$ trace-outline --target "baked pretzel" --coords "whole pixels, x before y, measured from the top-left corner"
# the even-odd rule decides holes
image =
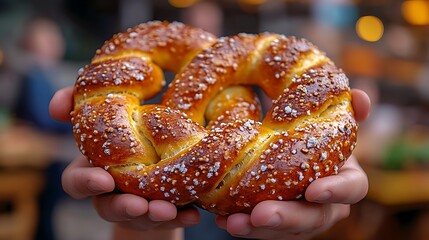
[[[118,190],[139,195],[149,200],[162,199],[180,206],[192,203],[217,214],[226,215],[238,212],[249,213],[256,204],[265,200],[288,200],[301,198],[307,186],[316,179],[337,173],[355,147],[358,127],[351,104],[351,97],[347,77],[324,54],[306,40],[270,33],[254,35],[246,34],[217,38],[209,33],[177,22],[149,22],[115,35],[98,50],[90,64],[80,71],[74,89],[74,109],[71,113],[74,133],[78,147],[94,166],[103,167],[112,175]],[[164,84],[162,69],[178,73],[157,105],[146,105],[141,102],[156,95]],[[245,85],[257,85],[274,101],[262,121],[260,101],[250,87]]]

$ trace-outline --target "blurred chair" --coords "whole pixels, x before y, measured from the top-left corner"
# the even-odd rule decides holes
[[[47,140],[36,131],[31,128],[21,126],[19,127],[11,127],[0,131],[0,239],[21,240],[29,240],[34,238],[38,222],[39,210],[39,197],[44,185],[44,175],[43,170],[47,165],[50,151],[48,147]]]

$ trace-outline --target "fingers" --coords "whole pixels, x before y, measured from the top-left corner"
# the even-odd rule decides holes
[[[339,220],[348,216],[350,211],[349,205],[339,204],[316,204],[303,201],[265,201],[258,204],[253,210],[251,215],[245,214],[234,214],[228,217],[221,217],[216,220],[219,227],[226,229],[231,235],[248,238],[271,239],[279,238],[284,239],[299,239],[302,237],[314,235],[329,228]]]
[[[199,212],[194,208],[190,208],[184,209],[178,212],[176,206],[168,202],[159,200],[148,201],[141,197],[131,194],[121,194],[111,193],[115,187],[114,181],[110,174],[101,168],[92,167],[84,157],[80,156],[73,161],[69,165],[64,171],[62,177],[62,182],[64,190],[73,198],[80,199],[93,196],[93,204],[99,215],[104,219],[111,222],[118,222],[122,225],[136,229],[145,230],[152,229],[156,227],[169,229],[179,227],[184,227],[193,225],[199,223]]]
[[[133,228],[137,230],[147,230],[155,228],[173,229],[173,228],[190,226],[198,223],[200,218],[198,210],[194,208],[190,208],[179,211],[178,212],[176,206],[166,201],[158,200],[148,201],[141,197],[131,194],[104,194],[93,198],[94,207],[102,218],[110,222],[118,222],[122,226],[129,228]]]
[[[104,219],[111,222],[129,221],[130,220],[143,215],[147,213],[149,208],[149,202],[143,198],[130,194],[107,194],[105,195],[101,195],[93,198],[93,203],[95,208],[100,216]]]
[[[253,226],[251,224],[250,215],[242,213],[238,213],[232,215],[228,217],[224,217],[220,216],[216,218],[216,223],[219,227],[228,231],[231,235],[236,236],[245,236],[249,234],[252,230]]]
[[[353,108],[355,112],[355,116],[358,121],[364,121],[368,116],[369,115],[371,102],[369,97],[364,91],[357,89],[353,89],[351,93],[352,97],[352,102]]]
[[[54,119],[65,122],[70,121],[70,111],[72,110],[73,106],[72,98],[73,88],[71,87],[66,87],[56,92],[54,96],[52,98],[50,102],[49,109],[50,114]]]
[[[62,175],[62,184],[64,191],[74,198],[79,199],[83,198],[113,191],[115,184],[113,179],[108,172],[100,168],[93,167],[88,163],[87,159],[82,156],[80,156],[70,163],[64,171]]]
[[[323,205],[321,204],[315,204],[304,201],[293,201],[287,202],[269,201],[259,203],[252,212],[250,220],[253,226],[258,227],[263,227],[276,230],[288,229],[288,232],[293,234],[310,232],[330,224],[334,219],[343,218],[348,215],[348,206],[340,204],[336,205],[328,204]]]
[[[183,209],[179,210],[177,215],[177,219],[183,224],[184,227],[189,226],[197,224],[200,222],[200,216],[201,218],[199,211],[194,207],[189,207],[191,208]]]
[[[99,215],[104,219],[111,222],[116,222],[125,227],[140,230],[147,230],[155,228],[162,228],[169,229],[194,225],[199,222],[199,212],[194,208],[190,208],[184,209],[178,212],[176,206],[168,202],[159,200],[148,201],[141,197],[131,194],[111,193],[115,187],[114,180],[108,172],[100,168],[92,167],[84,157],[80,156],[73,161],[69,165],[64,171],[62,177],[62,182],[64,190],[72,197],[78,199],[93,196],[93,204]]]
[[[149,218],[154,221],[166,221],[174,219],[177,215],[177,211],[176,206],[166,201],[158,200],[154,200],[150,202],[150,207]]]
[[[234,214],[228,217],[219,217],[216,222],[220,227],[225,229],[234,236],[253,238],[269,239],[276,238],[299,239],[308,237],[316,234],[329,228],[338,221],[348,216],[350,212],[350,205],[359,201],[365,196],[368,190],[368,180],[366,175],[354,157],[351,157],[340,170],[339,174],[319,179],[311,184],[306,191],[305,196],[307,201],[265,201],[258,204],[253,210],[251,215],[245,214]]]
[[[91,166],[85,157],[81,156],[70,163],[63,173],[62,180],[63,189],[72,197],[79,199],[91,196],[93,197],[93,204],[99,215],[104,219],[111,222],[115,222],[124,227],[139,230],[148,230],[156,228],[163,229],[170,229],[182,227],[186,227],[197,224],[200,220],[199,211],[192,207],[184,209],[178,212],[176,206],[168,202],[159,200],[148,201],[141,197],[132,194],[110,193],[115,189],[115,184],[113,179],[109,173],[103,169]]]
[[[359,165],[355,157],[351,157],[340,170],[338,175],[334,175],[319,179],[310,184],[306,191],[305,195],[306,201],[321,203],[338,203],[353,204],[359,201],[365,197],[368,191],[368,182],[367,175]]]

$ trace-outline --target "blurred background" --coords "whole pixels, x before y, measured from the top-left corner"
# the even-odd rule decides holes
[[[56,122],[48,116],[48,102],[57,89],[74,84],[78,69],[88,64],[96,49],[114,34],[140,23],[152,20],[179,21],[202,28],[219,36],[236,34],[241,32],[256,33],[267,31],[307,38],[325,52],[349,76],[352,87],[363,89],[370,95],[373,104],[370,118],[361,125],[356,155],[368,174],[370,185],[368,196],[364,200],[353,206],[351,216],[316,239],[429,239],[429,14],[429,0],[210,0],[37,0],[0,0],[0,239],[109,239],[111,225],[100,219],[92,208],[90,200],[73,200],[67,197],[61,189],[60,178],[62,170],[78,154],[68,124]],[[199,239],[191,229],[187,234],[188,239]]]

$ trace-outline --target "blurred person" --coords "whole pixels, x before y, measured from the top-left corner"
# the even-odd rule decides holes
[[[70,136],[70,124],[57,122],[50,117],[48,108],[50,99],[57,89],[55,88],[56,72],[58,67],[62,62],[65,46],[63,37],[60,29],[56,22],[46,17],[37,16],[29,19],[23,30],[22,38],[20,43],[25,57],[20,63],[25,64],[25,70],[22,76],[18,93],[17,101],[14,111],[15,117],[21,122],[31,126],[39,130],[47,136],[54,139],[56,145],[65,137]],[[58,156],[53,156],[53,159],[49,159],[49,164],[45,171],[45,186],[39,200],[39,218],[38,227],[35,239],[51,240],[55,239],[52,219],[55,208],[58,202],[61,198],[66,196],[61,187],[61,174],[67,163]],[[65,150],[55,146],[48,146],[53,150],[60,151]]]
[[[183,10],[181,15],[182,21],[186,24],[196,27],[200,28],[217,36],[221,36],[223,27],[222,28],[223,20],[223,14],[222,10],[219,5],[215,2],[203,1]]]
[[[55,91],[54,81],[55,82],[53,73],[61,62],[64,54],[64,41],[61,31],[54,21],[41,17],[36,17],[29,20],[27,25],[24,28],[21,44],[25,56],[23,63],[25,67],[20,87],[18,101],[15,107],[15,111],[16,117],[27,122],[44,131],[56,133],[63,133],[68,132],[69,128],[67,124],[62,124],[50,118],[48,108],[49,102]]]
[[[274,239],[309,239],[330,228],[338,221],[348,216],[350,212],[350,205],[358,202],[366,195],[368,188],[368,181],[365,173],[359,165],[357,159],[352,156],[339,171],[340,174],[318,179],[310,184],[305,193],[305,199],[300,201],[263,201],[254,208],[251,214],[236,213],[226,217],[216,216],[216,223],[218,227],[224,229],[231,235],[243,238]],[[114,192],[115,184],[113,179],[108,172],[101,168],[92,167],[85,157],[81,155],[71,162],[62,175],[62,184],[65,191],[74,198],[81,199],[89,197],[93,198],[94,207],[103,219],[114,223],[112,239],[183,239],[183,228],[188,228],[199,223],[201,218],[199,211],[193,207],[177,209],[173,204],[160,200],[149,201],[136,195]],[[72,109],[72,88],[65,88],[56,93],[50,103],[50,112],[54,119],[67,122],[71,120],[69,113]],[[352,102],[357,121],[364,121],[369,114],[370,102],[368,95],[360,90],[352,90]],[[207,239],[211,233],[203,231],[197,239]]]

